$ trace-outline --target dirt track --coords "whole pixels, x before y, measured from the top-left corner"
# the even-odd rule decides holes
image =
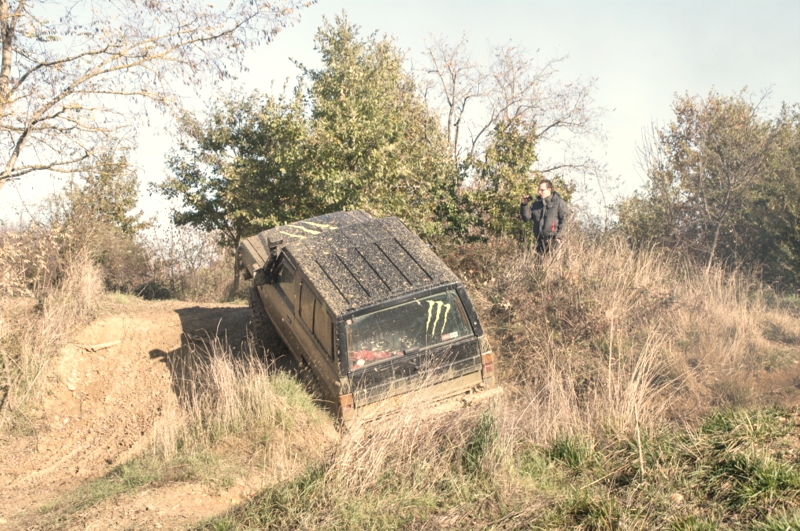
[[[142,449],[147,442],[157,419],[176,402],[169,368],[165,361],[168,353],[180,348],[185,336],[227,335],[230,345],[240,345],[245,336],[250,311],[245,307],[219,304],[199,305],[193,303],[133,301],[115,315],[100,318],[76,336],[73,343],[64,348],[56,363],[57,383],[43,405],[43,410],[34,412],[35,435],[18,439],[0,450],[0,530],[26,528],[35,522],[40,507],[89,479],[101,476]],[[210,495],[201,485],[183,484],[145,491],[127,498],[108,501],[89,511],[80,520],[79,529],[144,528],[183,528],[192,522],[218,513],[227,508],[249,490],[248,484],[240,480],[231,490]],[[93,351],[89,347],[118,341],[112,346]]]

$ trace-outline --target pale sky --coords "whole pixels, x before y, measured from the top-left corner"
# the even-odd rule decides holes
[[[414,63],[422,62],[423,40],[430,35],[442,35],[454,43],[466,32],[474,55],[484,54],[488,44],[518,43],[545,59],[568,54],[560,68],[562,80],[596,78],[595,102],[608,110],[602,124],[608,140],[595,148],[595,155],[606,165],[609,174],[622,179],[624,191],[631,191],[643,183],[636,162],[636,145],[651,122],[663,124],[672,119],[671,106],[675,94],[707,95],[712,88],[729,95],[747,86],[754,95],[771,88],[767,109],[773,115],[783,102],[800,103],[800,0],[652,1],[545,1],[405,0],[322,0],[303,11],[298,24],[282,31],[271,44],[251,52],[247,62],[250,71],[240,75],[238,83],[247,91],[257,88],[267,92],[273,79],[279,88],[285,78],[298,74],[289,57],[314,67],[319,64],[312,39],[323,18],[346,11],[351,22],[361,25],[363,36],[375,31],[391,35]],[[136,160],[144,184],[165,178],[164,156],[172,144],[166,119],[153,115],[150,128],[141,129]],[[22,209],[20,200],[32,205],[60,183],[48,176],[24,179],[0,190],[0,219],[16,219]],[[166,209],[164,202],[148,196],[143,184],[142,206],[150,216]]]

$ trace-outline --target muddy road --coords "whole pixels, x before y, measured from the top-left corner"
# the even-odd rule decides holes
[[[53,362],[54,382],[41,407],[32,413],[33,432],[8,441],[0,449],[0,530],[48,526],[37,518],[40,508],[88,480],[100,477],[145,448],[159,419],[177,403],[168,355],[180,350],[187,338],[226,337],[230,345],[241,345],[245,339],[249,316],[248,307],[220,304],[202,305],[172,301],[150,302],[132,300],[113,315],[101,317],[74,337]],[[181,483],[111,499],[87,511],[73,527],[82,529],[145,528],[181,528],[225,510],[257,486],[258,481],[241,477],[231,489],[213,492],[199,484]]]

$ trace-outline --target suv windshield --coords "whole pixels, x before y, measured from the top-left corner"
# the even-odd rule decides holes
[[[455,291],[450,290],[430,296],[410,301],[393,307],[354,317],[346,322],[350,364],[352,370],[381,360],[403,355],[408,351],[427,347],[472,334],[471,330],[460,300]]]

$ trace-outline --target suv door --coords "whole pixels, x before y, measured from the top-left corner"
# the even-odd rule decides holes
[[[334,329],[334,321],[325,303],[311,289],[307,282],[301,282],[299,293],[299,312],[295,327],[298,336],[306,354],[306,358],[316,375],[326,399],[335,401],[339,394],[336,384],[340,378],[339,363],[336,353],[336,345]]]
[[[276,280],[273,284],[267,284],[259,287],[268,314],[287,347],[297,356],[301,355],[301,347],[293,328],[297,306],[298,292],[297,273],[295,268],[287,258],[281,256],[275,270]]]

